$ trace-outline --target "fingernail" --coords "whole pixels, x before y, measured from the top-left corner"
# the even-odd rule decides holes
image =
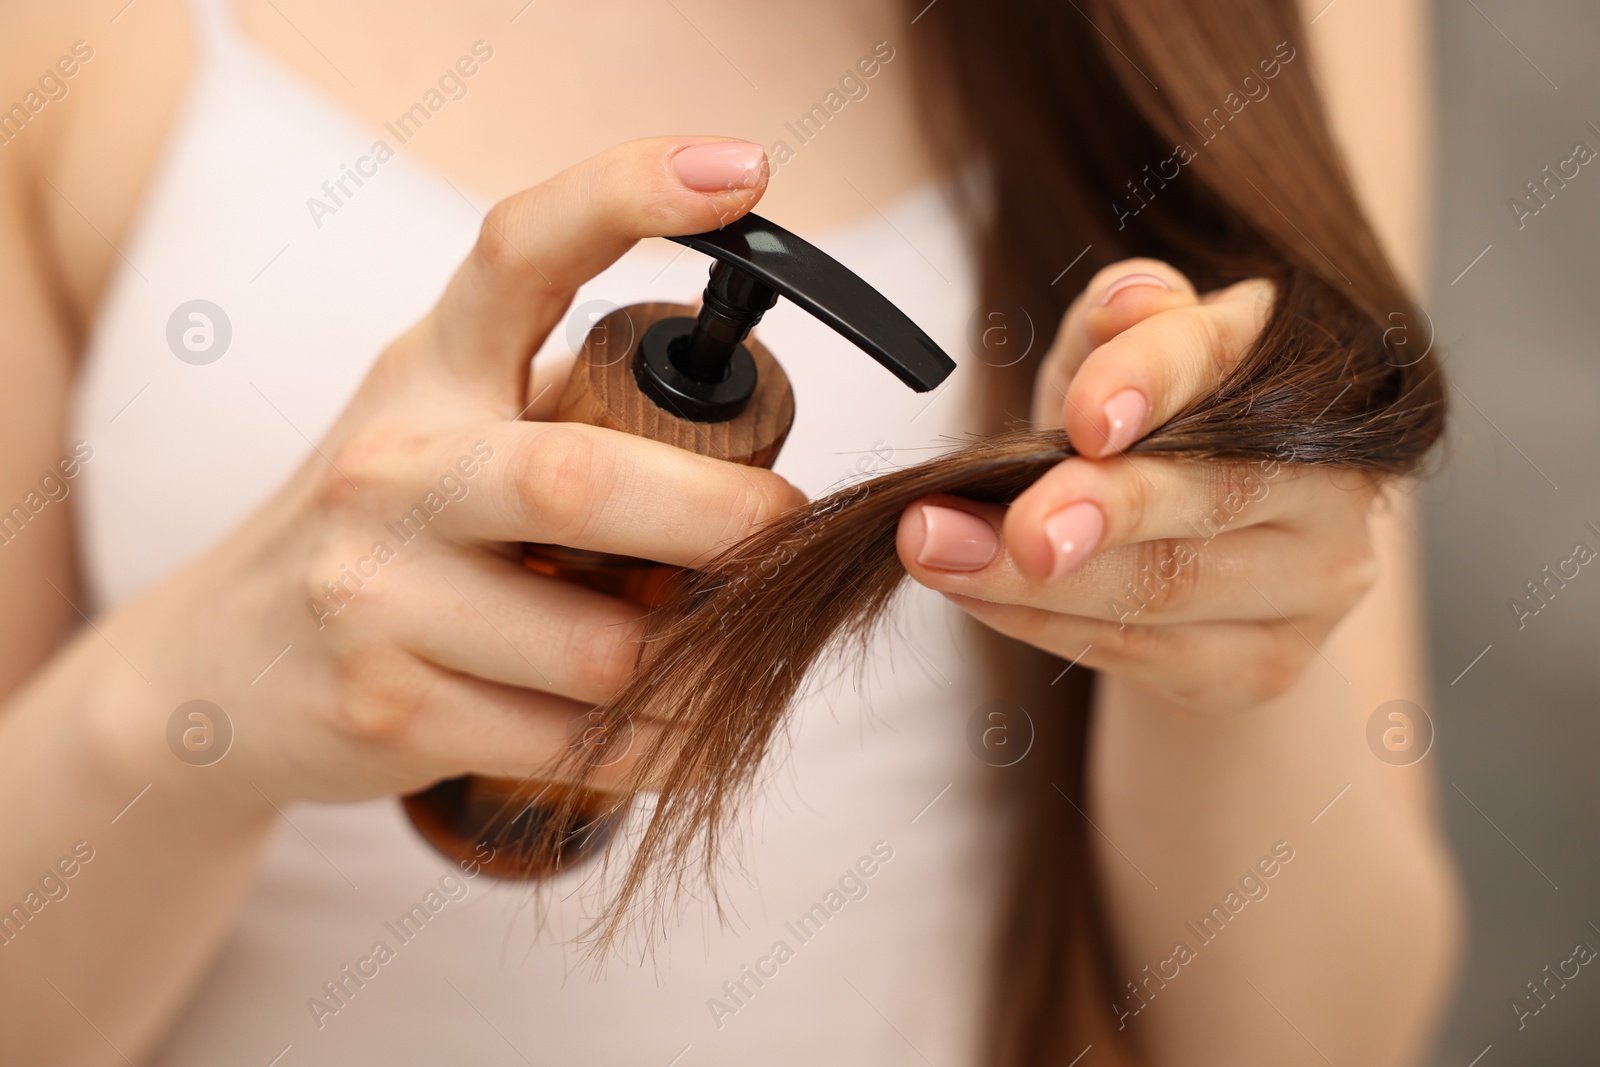
[[[954,571],[975,571],[987,565],[994,557],[998,548],[998,539],[992,526],[985,520],[964,510],[926,504],[921,510],[924,526],[924,543],[916,558],[919,563],[932,568]]]
[[[1101,306],[1109,305],[1113,298],[1123,291],[1138,287],[1147,287],[1165,290],[1170,290],[1171,286],[1159,276],[1148,273],[1136,273],[1120,277],[1108,287],[1100,302]]]
[[[1059,579],[1077,567],[1094,552],[1103,533],[1104,519],[1098,505],[1083,500],[1060,510],[1044,522],[1044,529],[1056,561],[1050,576],[1052,580]]]
[[[1143,434],[1148,416],[1148,405],[1142,393],[1132,387],[1120,391],[1107,400],[1103,408],[1107,435],[1106,455],[1122,452]]]
[[[698,191],[711,192],[754,187],[761,181],[765,156],[762,146],[749,142],[733,141],[695,145],[682,150],[673,157],[674,171],[685,186]]]

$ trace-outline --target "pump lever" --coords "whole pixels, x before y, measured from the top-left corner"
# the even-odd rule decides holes
[[[821,249],[759,215],[748,214],[718,229],[699,234],[671,237],[674,241],[711,256],[760,284],[756,287],[738,284],[734,277],[721,284],[721,292],[754,292],[763,287],[785,296],[834,329],[918,392],[931,391],[944,381],[957,365],[932,339],[876,289]],[[689,343],[694,347],[711,342],[702,323]]]

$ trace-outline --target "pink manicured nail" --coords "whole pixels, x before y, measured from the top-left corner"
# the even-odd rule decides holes
[[[1090,556],[1098,545],[1104,529],[1104,518],[1098,506],[1090,502],[1082,501],[1062,509],[1045,521],[1044,529],[1055,557],[1055,563],[1050,576],[1052,580],[1059,579],[1074,569]]]
[[[992,526],[985,520],[964,510],[926,504],[921,510],[924,526],[924,543],[916,558],[923,566],[952,571],[975,571],[987,565],[994,557],[998,548],[998,538]]]
[[[1127,388],[1113,395],[1103,406],[1108,441],[1104,455],[1122,452],[1143,434],[1148,416],[1148,403],[1137,389]]]
[[[676,174],[685,185],[697,191],[711,192],[754,187],[761,181],[765,156],[763,148],[755,143],[736,141],[701,144],[683,149],[674,156],[673,163]]]
[[[1128,289],[1139,287],[1147,287],[1170,290],[1171,286],[1163,279],[1157,275],[1146,273],[1136,273],[1121,277],[1115,281],[1108,287],[1101,300],[1101,306],[1108,305],[1116,295]]]

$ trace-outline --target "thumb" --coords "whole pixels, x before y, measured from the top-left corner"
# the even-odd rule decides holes
[[[1060,427],[1073,414],[1065,404],[1072,382],[1091,353],[1133,325],[1162,311],[1195,304],[1198,298],[1193,286],[1183,274],[1162,261],[1139,257],[1116,262],[1100,269],[1070,307],[1050,351],[1040,365],[1034,393],[1033,416],[1034,425]]]
[[[432,315],[434,356],[451,375],[500,403],[520,403],[530,357],[564,313],[578,287],[609,266],[641,237],[691,234],[718,228],[748,212],[765,191],[769,170],[763,149],[754,143],[706,137],[671,137],[636,140],[611,148],[494,205],[486,215],[476,245],[451,280]]]

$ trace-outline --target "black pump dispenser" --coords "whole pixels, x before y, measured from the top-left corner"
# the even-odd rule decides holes
[[[642,337],[632,363],[637,384],[659,407],[695,422],[722,422],[739,416],[757,386],[756,366],[741,342],[782,294],[846,337],[917,392],[934,389],[956,365],[921,329],[869,284],[820,249],[762,217],[751,213],[714,231],[670,239],[716,258],[696,319],[670,318],[653,324]]]

